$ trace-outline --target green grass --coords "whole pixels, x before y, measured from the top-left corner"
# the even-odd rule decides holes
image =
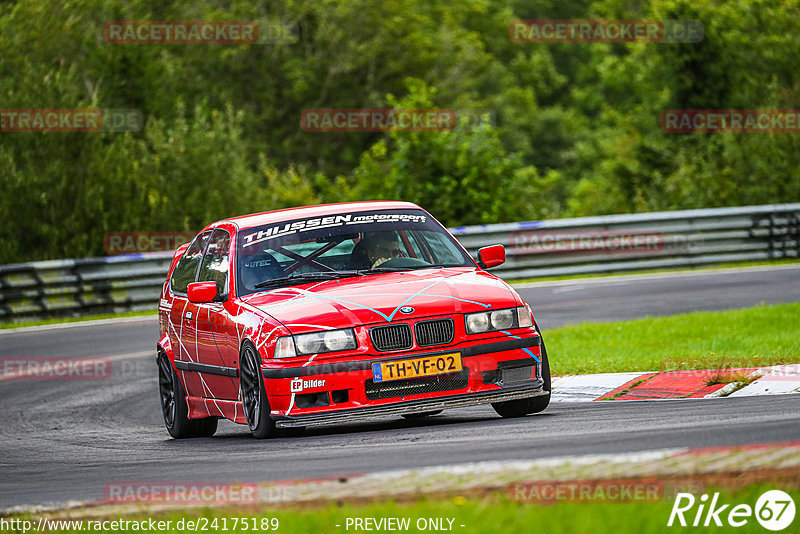
[[[6,322],[0,323],[0,329],[10,329],[33,326],[38,326],[67,323],[91,321],[107,319],[112,319],[130,317],[156,316],[156,309],[149,311],[139,311],[119,313],[93,315],[81,317],[72,317],[58,318],[24,322]]]
[[[550,281],[556,281],[593,278],[600,278],[616,276],[631,276],[653,274],[692,272],[762,266],[788,265],[800,263],[797,259],[789,258],[787,259],[725,263],[685,269],[675,268],[669,268],[638,271],[622,270],[605,273],[591,274],[581,274],[537,277],[509,280],[505,280],[509,283],[513,285]]]
[[[729,526],[698,528],[674,526],[668,529],[667,524],[674,501],[672,496],[653,502],[605,502],[591,501],[563,502],[547,505],[511,500],[507,494],[497,493],[478,497],[444,497],[424,499],[409,503],[380,502],[367,505],[334,504],[321,508],[282,508],[277,510],[243,511],[231,508],[213,510],[209,509],[169,514],[155,514],[158,519],[171,520],[174,526],[179,520],[201,520],[201,525],[209,525],[208,532],[221,532],[222,518],[227,518],[229,532],[234,517],[258,518],[257,523],[263,518],[277,518],[279,523],[277,531],[286,534],[364,532],[346,528],[347,518],[409,518],[411,527],[406,532],[419,532],[415,525],[419,518],[453,518],[452,532],[465,534],[546,532],[550,534],[615,534],[622,532],[641,534],[659,534],[673,530],[681,532],[728,532],[734,530],[741,533],[768,532],[751,516],[745,526],[733,529]],[[774,485],[753,484],[733,491],[721,489],[718,504],[731,504],[720,516],[723,523],[733,505],[744,504],[754,507],[759,496],[767,490],[776,489]],[[690,525],[697,510],[697,502],[692,510],[684,514]],[[786,489],[795,502],[800,502],[800,491]],[[796,517],[794,523],[783,532],[793,532],[800,519]],[[125,519],[148,518],[142,511]],[[194,532],[187,528],[178,530],[173,527],[164,532]],[[216,518],[217,529],[210,528]],[[704,490],[712,495],[715,489]]]
[[[636,371],[666,371],[686,369],[719,369],[741,367],[755,367],[800,362],[800,303],[764,306],[724,312],[704,312],[610,323],[584,323],[542,332],[548,348],[552,375]],[[95,316],[84,320],[153,315],[151,311]],[[73,321],[65,319],[39,322],[35,324],[51,324]]]
[[[553,375],[635,371],[665,371],[685,369],[716,369],[730,367],[753,367],[800,362],[800,303],[763,306],[724,312],[704,312],[609,323],[583,323],[543,332]]]
[[[756,380],[757,376],[751,376],[751,373],[746,372],[726,373],[721,373],[713,375],[705,381],[705,385],[710,386],[720,384],[729,384],[733,383],[747,385]]]

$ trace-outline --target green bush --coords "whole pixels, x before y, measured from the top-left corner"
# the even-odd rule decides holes
[[[188,3],[26,0],[0,3],[0,100],[3,108],[133,108],[143,113],[144,129],[133,133],[0,133],[0,219],[8,237],[0,243],[0,264],[36,259],[101,255],[104,232],[124,230],[195,230],[220,217],[297,205],[376,197],[418,201],[448,226],[570,216],[800,201],[800,136],[793,134],[665,134],[657,121],[664,109],[795,109],[800,81],[793,57],[800,44],[800,7],[793,3],[771,1],[651,0],[643,4],[610,0],[555,1],[416,0],[367,4],[353,0],[254,3],[241,0]],[[706,37],[699,43],[545,44],[511,42],[507,29],[512,19],[690,19],[702,21]],[[384,106],[492,110],[496,123],[448,132],[309,133],[300,128],[300,114],[307,108],[371,108]],[[295,28],[294,38],[269,45],[122,45],[103,42],[103,24],[115,20],[229,20],[256,20]]]

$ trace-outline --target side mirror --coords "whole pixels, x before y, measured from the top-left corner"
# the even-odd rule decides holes
[[[210,303],[214,301],[217,295],[217,287],[216,282],[210,281],[203,282],[196,282],[188,284],[187,293],[189,301],[193,303]]]
[[[483,268],[491,268],[503,264],[506,259],[506,255],[504,246],[500,244],[484,247],[478,250],[478,264]]]

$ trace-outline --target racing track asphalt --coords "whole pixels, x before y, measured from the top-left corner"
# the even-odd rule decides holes
[[[570,404],[559,402],[538,415],[516,420],[500,420],[488,406],[452,410],[426,421],[381,420],[311,429],[305,437],[259,441],[251,439],[245,428],[223,420],[215,438],[178,441],[169,439],[159,414],[155,366],[149,357],[157,331],[155,319],[145,318],[121,322],[0,334],[0,357],[49,356],[113,356],[111,377],[98,381],[0,381],[0,400],[4,422],[0,442],[0,508],[23,504],[102,499],[105,484],[123,481],[254,481],[307,478],[479,461],[638,451],[668,447],[700,447],[800,440],[800,404],[796,395],[729,399]],[[574,322],[612,320],[704,310],[732,309],[767,303],[800,301],[800,265],[775,268],[543,283],[519,289],[533,306],[543,330]]]

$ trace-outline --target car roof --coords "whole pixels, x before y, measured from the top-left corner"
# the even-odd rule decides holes
[[[340,203],[290,208],[279,210],[240,216],[219,221],[209,226],[217,226],[224,223],[233,223],[240,229],[255,227],[267,224],[273,224],[296,219],[312,217],[320,217],[345,213],[374,210],[399,209],[422,209],[417,205],[411,202],[399,201],[368,201],[364,202],[358,202]]]

